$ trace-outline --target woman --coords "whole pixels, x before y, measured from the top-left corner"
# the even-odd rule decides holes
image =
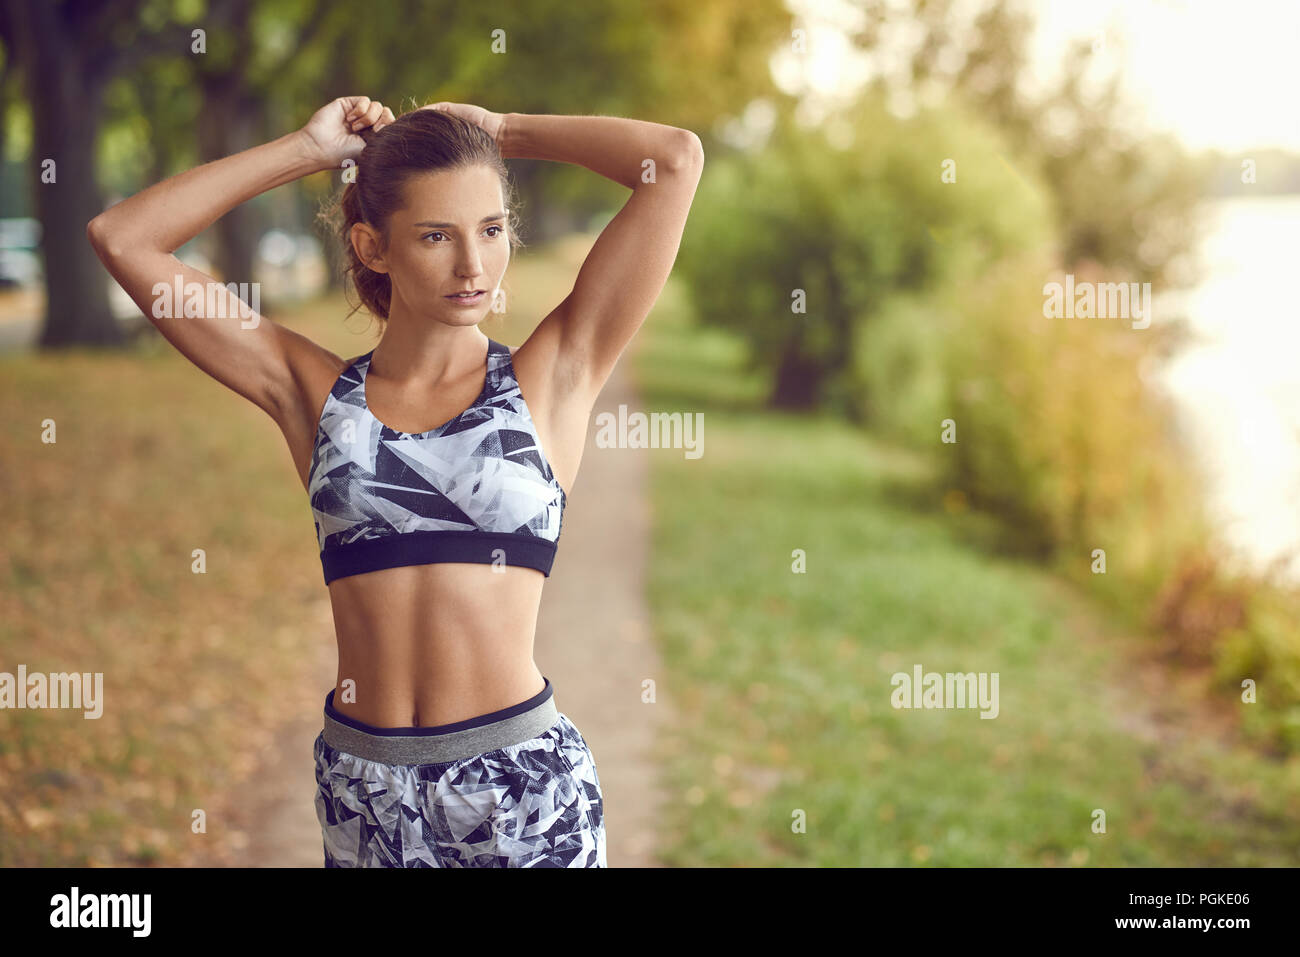
[[[395,118],[381,103],[359,96],[338,99],[319,110],[300,131],[175,176],[112,207],[90,222],[87,234],[106,267],[168,340],[199,368],[264,409],[281,428],[312,508],[337,634],[339,666],[314,751],[326,866],[606,866],[602,797],[594,759],[577,728],[555,706],[552,685],[533,663],[533,641],[542,588],[555,554],[568,489],[573,489],[595,398],[660,293],[674,261],[704,160],[698,136],[683,129],[616,117],[499,114],[466,104],[440,103]],[[364,305],[383,322],[382,337],[369,353],[349,360],[247,310],[210,277],[176,259],[172,252],[233,207],[272,187],[321,170],[348,170],[341,206],[350,275]],[[493,341],[478,329],[500,288],[513,245],[505,157],[536,158],[580,164],[632,189],[632,196],[599,236],[567,296],[516,350]],[[158,291],[195,283],[210,291],[197,309],[158,308]]]

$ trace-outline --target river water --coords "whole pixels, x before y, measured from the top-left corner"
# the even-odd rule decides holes
[[[1196,338],[1161,368],[1155,377],[1173,397],[1182,433],[1190,437],[1197,463],[1207,478],[1210,500],[1206,503],[1233,564],[1260,569],[1277,559],[1277,573],[1300,584],[1300,299],[1285,285],[1300,278],[1300,195],[1293,195],[1215,200],[1208,205],[1211,223],[1203,247],[1204,279],[1192,290],[1154,299],[1154,322],[1178,309],[1184,313]]]

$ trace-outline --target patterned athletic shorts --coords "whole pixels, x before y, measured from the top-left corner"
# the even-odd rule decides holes
[[[343,715],[333,707],[333,689],[325,698],[325,725],[314,746],[317,784],[316,811],[323,832],[325,867],[607,867],[601,788],[593,757],[577,727],[554,705],[552,684],[547,677],[543,692],[515,706],[452,724],[422,728],[375,728]]]

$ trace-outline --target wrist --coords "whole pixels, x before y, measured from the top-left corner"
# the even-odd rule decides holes
[[[300,175],[307,175],[325,170],[333,169],[333,165],[323,153],[313,138],[303,129],[297,129],[283,138],[292,152],[301,170]]]
[[[517,127],[517,120],[520,115],[513,113],[507,113],[502,115],[497,141],[499,151],[503,159],[517,156],[515,140],[515,131]]]

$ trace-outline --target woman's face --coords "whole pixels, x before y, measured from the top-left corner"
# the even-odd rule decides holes
[[[394,212],[388,223],[388,246],[371,261],[371,268],[387,273],[392,285],[390,316],[396,311],[457,325],[476,324],[489,312],[510,258],[508,224],[499,174],[488,166],[478,165],[468,168],[413,175],[404,186],[404,207]],[[483,290],[482,296],[466,305],[446,298],[465,290]],[[358,250],[364,261],[373,248],[373,232]]]

